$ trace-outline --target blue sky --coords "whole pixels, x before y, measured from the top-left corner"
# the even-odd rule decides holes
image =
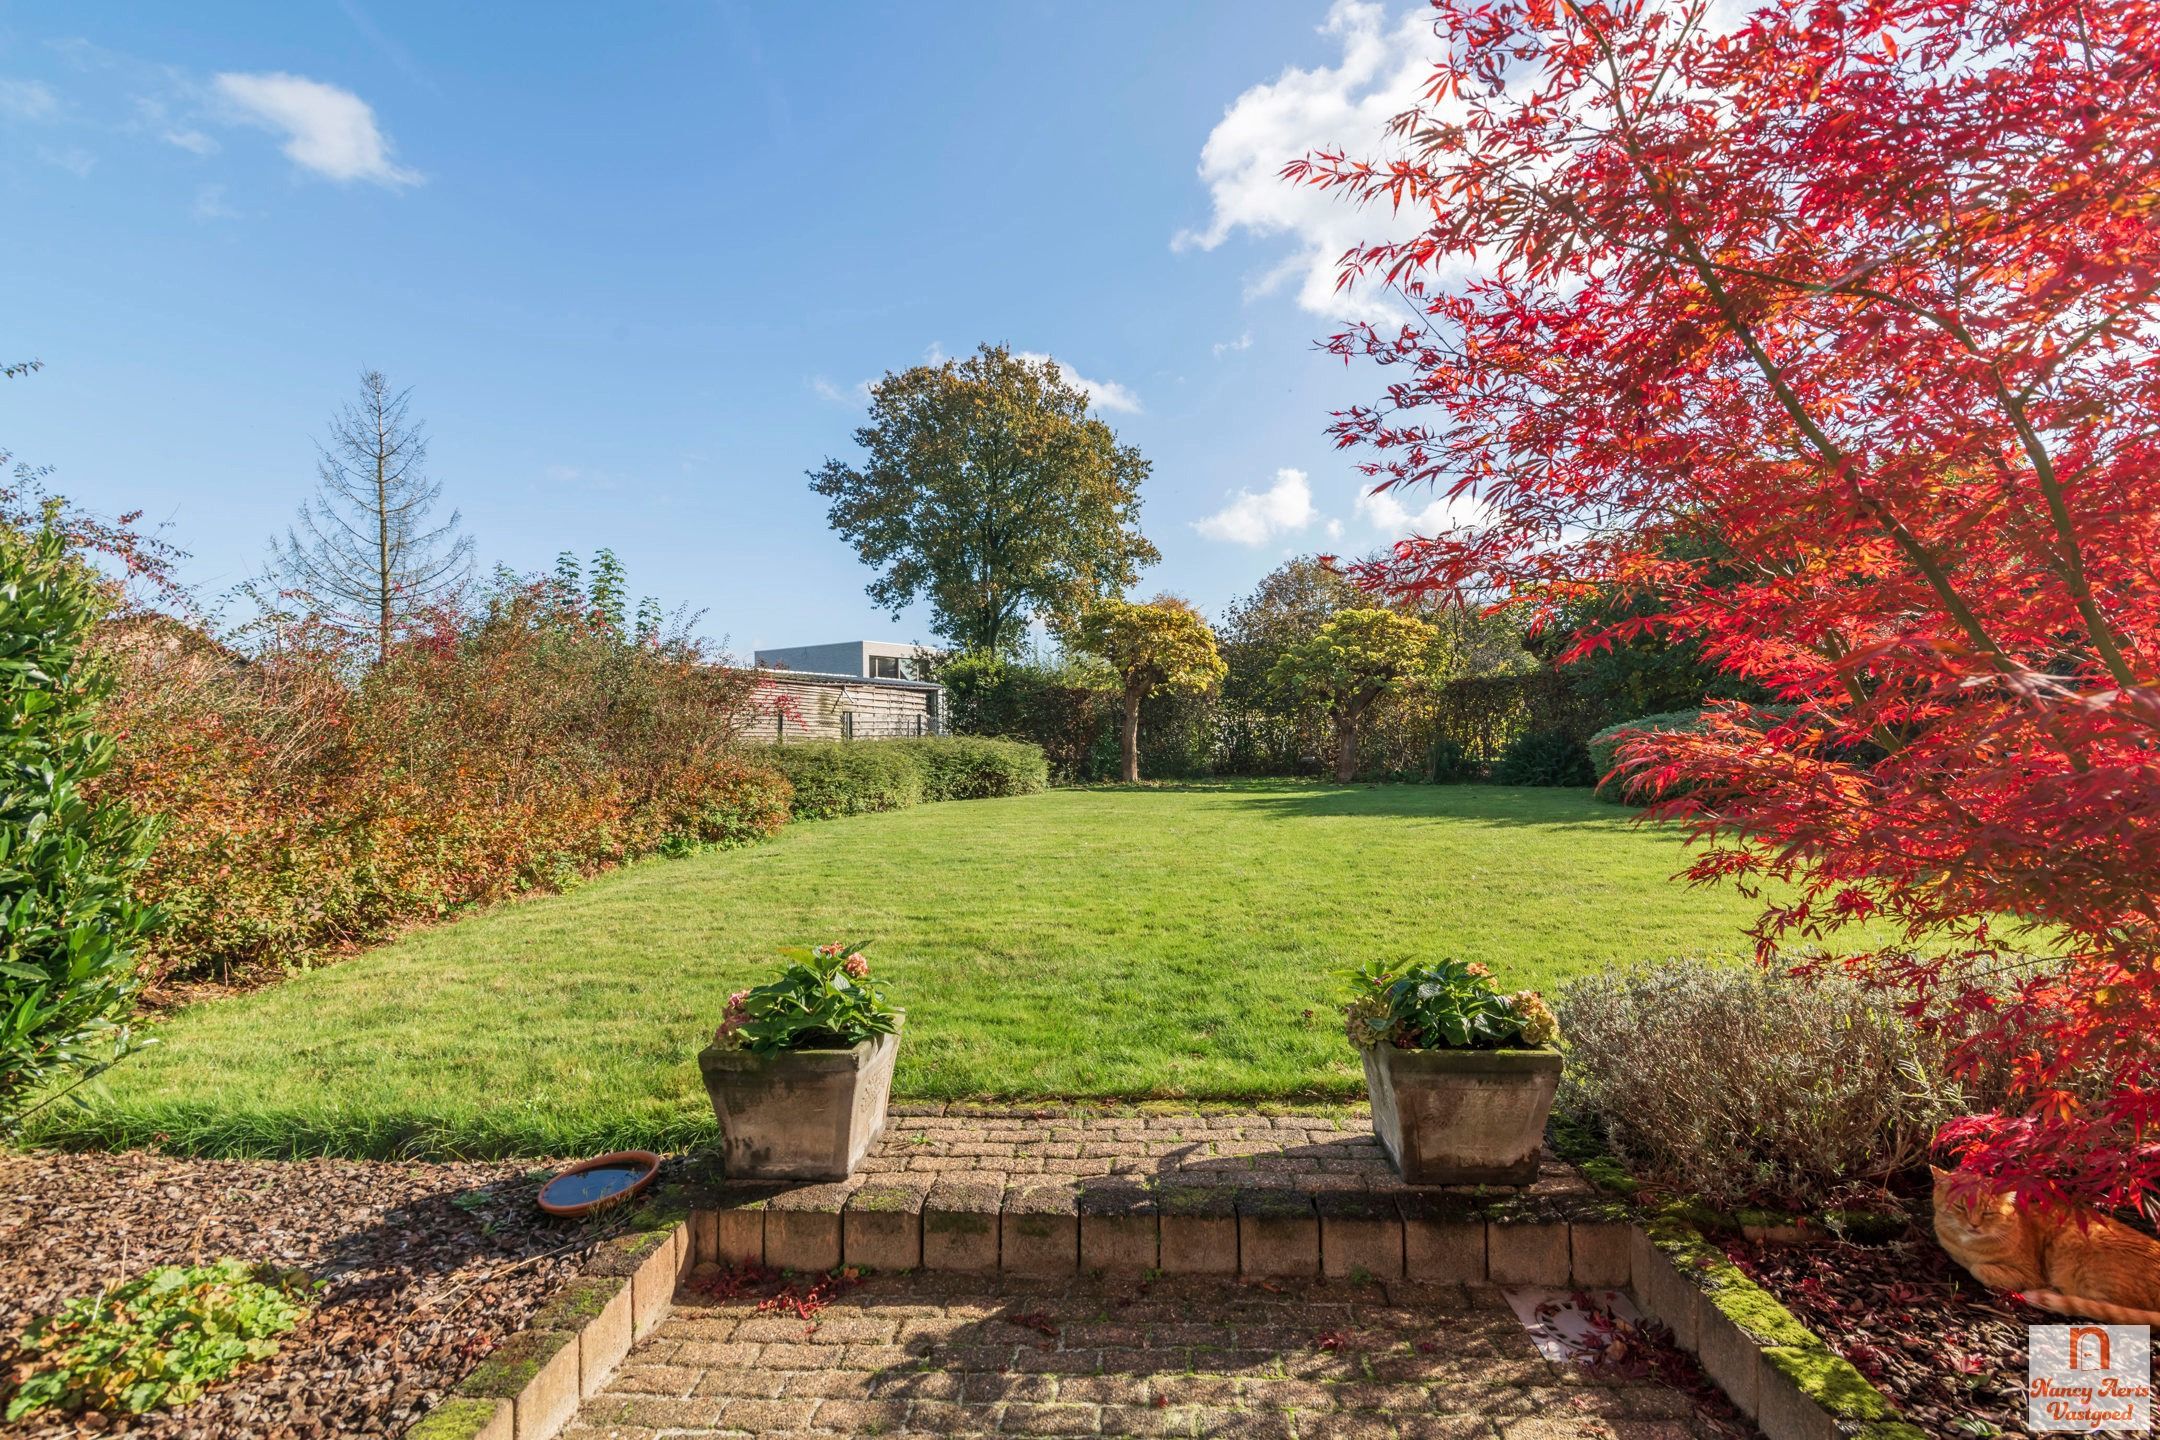
[[[1094,385],[1099,412],[1154,461],[1142,522],[1165,556],[1139,589],[1174,589],[1216,612],[1290,552],[1363,549],[1419,523],[1393,501],[1372,502],[1324,436],[1328,410],[1370,396],[1374,379],[1313,352],[1340,312],[1328,261],[1382,223],[1275,181],[1279,164],[1316,143],[1375,149],[1381,121],[1410,96],[1432,41],[1408,3],[1100,3],[530,5],[497,9],[353,0],[342,5],[0,7],[0,193],[5,199],[0,359],[41,358],[43,373],[0,386],[0,449],[55,470],[54,487],[103,512],[141,508],[194,556],[186,578],[210,595],[249,576],[313,482],[313,440],[368,366],[409,387],[433,437],[431,465],[488,563],[543,569],[560,549],[615,548],[639,591],[707,612],[701,629],[735,648],[853,638],[930,639],[926,615],[883,616],[803,476],[829,454],[851,455],[865,379],[988,339],[1051,355]]]

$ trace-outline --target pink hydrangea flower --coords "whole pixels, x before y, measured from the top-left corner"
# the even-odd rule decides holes
[[[847,974],[853,978],[860,979],[866,976],[868,972],[868,963],[866,957],[858,951],[848,956],[842,967]]]
[[[745,1010],[749,994],[749,990],[740,990],[732,994],[727,1001],[726,1010],[729,1015],[739,1015]]]

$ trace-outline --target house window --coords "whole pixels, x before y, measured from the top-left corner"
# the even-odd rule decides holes
[[[872,656],[870,660],[870,678],[901,679],[900,658],[896,656]]]

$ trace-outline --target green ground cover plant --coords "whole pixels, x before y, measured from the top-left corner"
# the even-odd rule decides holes
[[[1064,1097],[1252,1102],[1357,1098],[1364,1080],[1339,1024],[1353,969],[1369,957],[1443,953],[1487,964],[1503,988],[1552,991],[1568,977],[1675,952],[1744,956],[1751,900],[1671,885],[1684,854],[1672,838],[1578,792],[1411,785],[1349,788],[1281,781],[1051,792],[788,827],[769,844],[627,867],[568,893],[473,916],[252,994],[195,1005],[163,1025],[163,1043],[110,1074],[91,1111],[47,1116],[45,1139],[231,1154],[579,1154],[631,1145],[677,1149],[709,1139],[713,1122],[692,1059],[721,1019],[729,994],[769,978],[773,955],[807,935],[874,935],[880,987],[909,1016],[895,1086],[901,1098]]]
[[[276,1353],[279,1337],[301,1323],[312,1286],[305,1278],[266,1270],[233,1258],[206,1265],[159,1267],[112,1290],[71,1300],[56,1314],[33,1321],[20,1342],[30,1371],[7,1399],[4,1416],[10,1424],[43,1409],[135,1414],[186,1404],[243,1365]]]

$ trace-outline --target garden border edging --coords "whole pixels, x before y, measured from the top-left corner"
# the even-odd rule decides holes
[[[551,1440],[574,1418],[582,1401],[600,1392],[630,1349],[669,1313],[676,1288],[695,1261],[690,1216],[680,1208],[639,1213],[632,1233],[603,1242],[584,1272],[490,1354],[439,1404],[405,1432],[404,1440]]]
[[[1696,1356],[1707,1376],[1771,1440],[1925,1440],[1925,1432],[1901,1418],[1895,1406],[1855,1368],[1687,1222],[1669,1217],[1630,1223],[1630,1288],[1641,1311],[1669,1329],[1677,1346]]]

